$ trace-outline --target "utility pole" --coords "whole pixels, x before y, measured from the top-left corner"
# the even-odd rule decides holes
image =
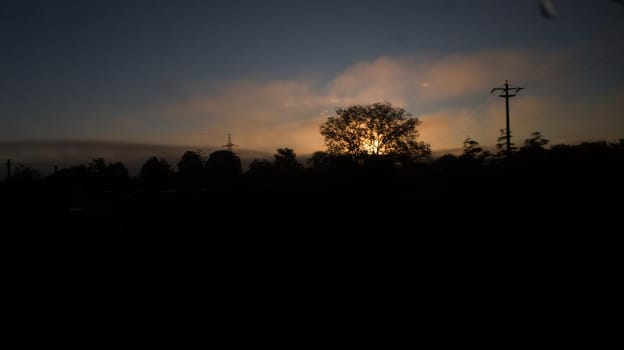
[[[505,98],[506,104],[506,143],[507,155],[511,154],[511,140],[510,142],[511,137],[510,126],[509,98],[515,97],[518,92],[525,88],[519,87],[512,87],[510,88],[507,80],[505,80],[505,88],[493,88],[490,93],[491,94],[497,91],[502,91],[505,93],[497,96]],[[510,90],[514,91],[510,94]]]
[[[228,140],[227,144],[226,144],[221,147],[225,147],[229,152],[232,152],[232,147],[238,145],[233,144],[231,141],[231,134],[228,134]]]

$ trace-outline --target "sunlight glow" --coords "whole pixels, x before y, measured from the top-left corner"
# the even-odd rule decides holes
[[[379,140],[372,140],[364,139],[362,142],[362,149],[368,154],[383,154],[381,151],[381,145]]]

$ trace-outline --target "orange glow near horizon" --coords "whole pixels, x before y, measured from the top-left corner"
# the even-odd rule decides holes
[[[164,108],[154,108],[123,116],[123,120],[133,120],[132,124],[119,125],[117,137],[128,140],[144,134],[137,131],[149,124],[146,119],[155,117],[160,124],[177,126],[145,138],[145,142],[219,146],[224,143],[229,132],[241,149],[272,152],[281,147],[293,148],[298,154],[308,154],[326,149],[319,127],[336,107],[387,101],[406,110],[423,122],[418,128],[420,136],[418,140],[428,143],[434,151],[458,149],[466,137],[471,137],[484,146],[493,146],[504,123],[504,105],[498,98],[487,95],[491,88],[504,81],[511,66],[518,76],[528,75],[534,67],[560,60],[564,53],[559,51],[515,50],[481,50],[480,51],[437,57],[380,57],[375,60],[356,62],[323,84],[321,79],[308,76],[282,80],[240,80],[222,83],[209,92],[201,92],[173,102]],[[558,95],[538,92],[535,88],[527,87],[522,96],[513,101],[512,129],[516,142],[520,142],[534,131],[539,130],[554,143],[575,140],[604,138],[617,140],[619,130],[624,129],[624,119],[612,119],[622,108],[624,90],[614,90],[597,106],[580,99],[570,100]],[[379,144],[365,144],[366,151],[373,154],[383,152]]]

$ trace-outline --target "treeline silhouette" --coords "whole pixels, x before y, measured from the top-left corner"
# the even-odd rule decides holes
[[[302,163],[292,148],[278,148],[273,160],[263,159],[253,159],[247,171],[243,171],[240,158],[235,152],[224,150],[216,151],[206,157],[201,150],[187,151],[182,155],[175,168],[164,159],[153,156],[146,160],[137,177],[131,177],[126,166],[120,162],[111,163],[102,158],[95,158],[88,164],[55,169],[53,174],[44,177],[41,171],[19,163],[14,166],[4,182],[5,186],[32,185],[36,182],[43,182],[45,186],[70,186],[84,191],[95,190],[199,190],[237,181],[242,183],[248,180],[255,182],[259,179],[270,181],[282,181],[285,177],[304,177],[329,175],[348,176],[390,175],[405,176],[433,173],[444,176],[507,171],[556,173],[567,177],[580,172],[591,174],[618,172],[624,159],[624,138],[613,144],[605,141],[585,142],[573,145],[561,144],[548,147],[549,141],[536,131],[518,148],[512,145],[512,153],[508,154],[503,148],[502,143],[497,144],[497,152],[486,151],[477,141],[468,137],[464,141],[462,154],[447,154],[432,159],[429,152],[415,159],[411,158],[399,159],[389,156],[368,154],[357,157],[318,151]]]
[[[561,235],[563,230],[574,228],[572,234],[605,233],[604,229],[618,217],[619,208],[604,198],[618,198],[622,193],[624,142],[585,142],[573,145],[548,145],[548,141],[537,131],[518,148],[508,154],[503,148],[493,151],[484,150],[474,139],[466,138],[462,154],[431,158],[428,153],[415,158],[366,154],[354,156],[317,152],[303,162],[299,161],[294,149],[279,148],[272,159],[255,159],[244,173],[238,155],[224,149],[207,155],[199,151],[186,151],[174,167],[164,159],[152,157],[145,161],[138,175],[133,177],[122,163],[97,158],[88,164],[59,169],[45,178],[32,168],[15,166],[9,179],[0,186],[4,212],[15,217],[36,215],[47,220],[25,222],[28,226],[56,222],[68,233],[82,232],[87,226],[94,235],[140,235],[145,233],[176,232],[180,234],[225,237],[232,235],[255,236],[256,230],[218,230],[214,224],[208,232],[197,227],[209,228],[185,217],[244,218],[250,222],[262,222],[275,215],[281,215],[280,225],[271,225],[262,235],[291,236],[289,229],[305,222],[307,228],[296,235],[308,237],[352,235],[356,231],[377,227],[382,236],[437,237],[469,230],[478,235],[491,233],[493,227],[505,226],[503,237]],[[420,228],[434,224],[439,234],[423,233]],[[408,218],[418,218],[419,222],[413,229],[406,229]]]
[[[554,341],[557,345],[620,341],[622,302],[621,203],[624,193],[623,181],[624,141],[552,145],[538,132],[508,155],[501,149],[489,151],[467,137],[462,154],[433,157],[404,158],[364,155],[356,157],[317,152],[302,163],[293,149],[279,148],[272,159],[256,159],[244,173],[238,155],[224,150],[205,155],[199,151],[186,151],[175,165],[154,156],[146,160],[137,177],[131,177],[123,164],[95,159],[87,165],[65,168],[45,177],[28,168],[14,167],[10,179],[0,185],[6,236],[27,238],[10,262],[15,274],[16,303],[20,310],[13,323],[27,340],[34,330],[45,341],[74,339],[78,333],[90,338],[86,344],[129,336],[135,344],[183,345],[200,344],[291,346],[372,346],[422,344],[433,336],[465,345],[472,342],[496,344]]]
[[[198,150],[185,152],[174,167],[164,159],[152,157],[145,161],[138,175],[133,178],[122,162],[109,162],[99,157],[88,164],[59,169],[47,177],[27,166],[14,166],[9,177],[1,186],[4,211],[16,215],[35,212],[52,220],[69,220],[100,218],[103,222],[93,229],[107,233],[134,234],[163,227],[143,219],[157,217],[175,229],[188,228],[187,232],[194,232],[195,222],[174,219],[188,214],[224,216],[231,215],[260,219],[280,212],[286,221],[302,220],[303,213],[321,210],[345,214],[332,217],[332,225],[336,227],[347,223],[367,226],[360,221],[350,222],[346,219],[368,212],[367,221],[385,226],[389,234],[395,234],[404,221],[386,219],[416,212],[423,217],[440,217],[444,213],[472,221],[479,216],[488,215],[482,226],[505,224],[508,217],[516,217],[520,226],[540,220],[542,226],[555,225],[566,226],[574,217],[558,220],[562,212],[575,213],[582,217],[603,216],[617,209],[604,203],[603,196],[621,194],[624,157],[624,140],[614,143],[604,141],[554,146],[537,131],[518,148],[508,154],[503,146],[494,151],[485,150],[473,139],[465,138],[462,154],[449,154],[433,159],[426,153],[416,157],[403,157],[368,154],[355,156],[317,152],[304,162],[299,161],[294,149],[279,148],[272,159],[255,159],[244,173],[238,155],[228,150],[220,150],[207,155]],[[306,219],[310,227],[325,227],[327,218]],[[526,215],[526,210],[533,210],[536,215]],[[270,232],[279,232],[281,227],[277,226]]]

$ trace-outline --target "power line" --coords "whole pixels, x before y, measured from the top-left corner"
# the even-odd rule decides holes
[[[506,148],[508,156],[511,152],[511,142],[510,121],[509,102],[509,98],[515,97],[518,92],[525,88],[519,87],[512,87],[510,88],[507,80],[505,80],[505,88],[493,88],[490,93],[491,94],[497,91],[502,91],[505,93],[497,96],[505,98],[506,104]],[[514,91],[510,94],[510,90]]]

